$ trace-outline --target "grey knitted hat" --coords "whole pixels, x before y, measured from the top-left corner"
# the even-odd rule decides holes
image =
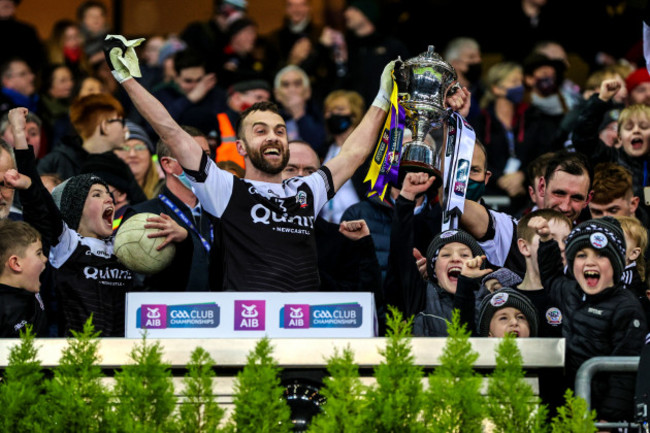
[[[503,288],[488,295],[482,300],[479,309],[478,326],[479,336],[484,337],[489,336],[490,323],[492,318],[496,312],[503,308],[510,307],[517,309],[523,313],[527,318],[530,330],[530,337],[536,337],[538,333],[538,318],[537,311],[533,304],[526,296],[511,288]]]
[[[450,243],[457,242],[467,245],[470,249],[473,256],[479,256],[484,255],[484,252],[474,237],[462,230],[458,229],[448,230],[437,235],[430,244],[427,251],[427,267],[429,279],[436,283],[435,268],[435,262],[441,248]],[[484,260],[483,266],[485,266],[485,262]]]
[[[148,135],[142,127],[135,123],[128,120],[126,122],[126,126],[128,130],[128,136],[127,140],[134,139],[140,140],[145,144],[152,155],[155,154],[155,149],[153,143]]]
[[[93,174],[82,174],[68,179],[56,187],[52,190],[52,195],[56,204],[60,211],[64,221],[70,229],[77,230],[80,222],[85,202],[89,191],[94,184],[101,184],[109,190],[108,185],[99,177]]]
[[[612,264],[614,283],[618,282],[621,278],[625,265],[626,244],[625,243],[624,233],[619,222],[613,217],[607,216],[602,218],[594,219],[589,220],[580,224],[573,229],[567,238],[565,251],[569,273],[573,276],[573,264],[577,252],[586,247],[590,247],[607,256]]]
[[[481,281],[481,286],[484,286],[486,282],[491,279],[497,279],[502,287],[509,287],[514,288],[522,282],[522,278],[514,272],[509,269],[505,268],[501,268],[485,276]]]

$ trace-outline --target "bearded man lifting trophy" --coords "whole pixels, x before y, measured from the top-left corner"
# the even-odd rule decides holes
[[[395,63],[392,76],[394,81],[388,116],[372,160],[366,180],[371,182],[369,196],[378,194],[383,198],[389,183],[397,187],[408,172],[425,172],[436,178],[432,188],[438,189],[440,185],[444,185],[442,201],[443,209],[443,230],[457,228],[463,209],[475,139],[474,131],[460,114],[452,110],[453,96],[458,93],[455,109],[460,107],[469,93],[458,85],[456,71],[435,52],[433,46],[429,46],[427,52],[405,61],[398,59]],[[443,127],[442,143],[436,143],[426,137],[433,131]],[[403,144],[404,129],[411,130],[412,141]]]

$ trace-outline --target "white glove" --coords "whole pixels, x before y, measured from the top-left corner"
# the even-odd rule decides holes
[[[137,56],[134,48],[141,44],[146,39],[142,38],[128,41],[122,35],[107,35],[104,41],[103,48],[106,60],[110,68],[113,75],[118,82],[121,83],[133,77],[142,77]]]
[[[393,60],[386,65],[382,73],[380,80],[380,88],[378,93],[372,105],[376,106],[384,111],[388,111],[391,104],[390,99],[393,87],[393,82],[392,73],[394,69],[396,60]]]

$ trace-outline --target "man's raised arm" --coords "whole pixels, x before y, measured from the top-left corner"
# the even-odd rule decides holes
[[[486,208],[482,205],[476,202],[472,201],[466,199],[463,213],[461,216],[460,223],[460,227],[477,239],[482,239],[488,232],[490,215]]]
[[[203,153],[200,147],[176,122],[169,114],[163,105],[141,85],[132,76],[140,76],[137,56],[135,54],[134,47],[138,45],[139,41],[126,41],[123,37],[109,34],[104,42],[104,51],[106,59],[113,75],[126,91],[138,111],[149,123],[162,140],[168,144],[174,156],[183,167],[192,170],[198,171]]]

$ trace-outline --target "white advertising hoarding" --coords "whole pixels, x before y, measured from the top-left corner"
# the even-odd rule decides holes
[[[265,336],[287,338],[337,338],[372,337],[377,335],[377,320],[373,294],[354,292],[298,292],[294,293],[272,292],[136,292],[127,294],[126,311],[126,338],[141,338],[143,331],[151,338],[260,338]]]

